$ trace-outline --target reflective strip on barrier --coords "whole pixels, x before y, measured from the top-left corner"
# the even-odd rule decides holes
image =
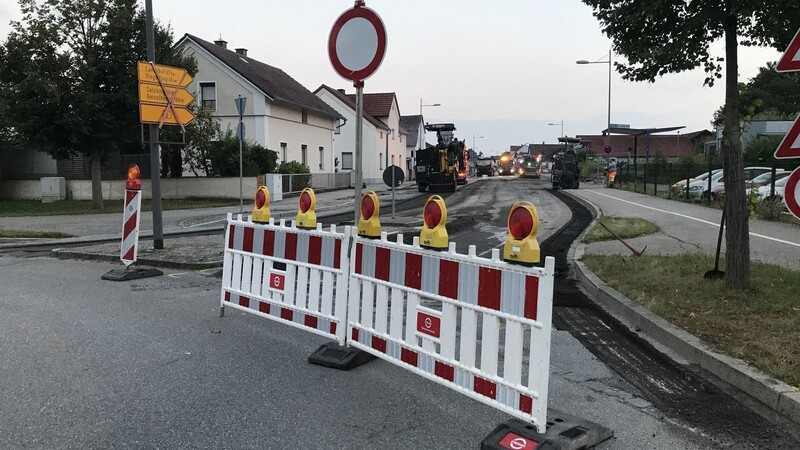
[[[223,276],[220,302],[222,306],[229,306],[337,340],[341,345],[345,345],[345,332],[344,319],[346,311],[347,289],[337,289],[337,285],[347,287],[349,260],[345,238],[350,228],[345,226],[345,234],[337,233],[335,226],[331,226],[330,231],[322,231],[321,226],[314,230],[305,230],[286,225],[282,219],[277,226],[272,219],[269,224],[259,224],[242,220],[241,214],[235,219],[229,214],[223,265]]]
[[[380,240],[356,238],[349,285],[348,332],[349,344],[522,419],[533,423],[541,433],[545,432],[550,353],[554,259],[547,256],[544,268],[512,265],[499,260],[476,257],[473,245],[468,255],[457,254],[452,243],[449,252],[438,252],[404,244],[400,235],[396,243],[386,241],[385,236]]]

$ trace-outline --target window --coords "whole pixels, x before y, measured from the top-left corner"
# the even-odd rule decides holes
[[[395,134],[396,134],[394,129],[391,129],[391,133],[390,133],[392,137],[390,138],[393,140],[395,140]]]
[[[342,159],[341,163],[342,167],[342,170],[352,170],[353,168],[353,153],[351,152],[343,152],[342,155]]]
[[[216,111],[216,88],[214,82],[208,82],[206,83],[200,83],[201,97],[202,107],[207,110]]]
[[[306,109],[302,109],[301,112],[301,119],[302,123],[308,123],[308,112]]]
[[[320,158],[319,168],[320,170],[324,170],[324,147],[320,146],[319,149],[319,160]]]
[[[379,153],[379,170],[383,170],[383,154],[381,153]]]
[[[391,155],[391,164],[394,165],[395,165],[395,155]]]
[[[414,158],[414,152],[412,149],[411,154],[411,158]]]
[[[286,162],[288,161],[287,154],[287,143],[283,142],[280,143],[281,151],[281,156],[282,162]]]
[[[383,134],[382,130],[379,134],[379,138],[382,139],[383,139]]]
[[[307,165],[308,165],[307,154],[307,145],[303,144],[301,146],[301,160],[302,164]]]

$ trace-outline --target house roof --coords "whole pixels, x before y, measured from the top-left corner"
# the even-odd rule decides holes
[[[330,93],[354,111],[356,110],[355,100],[350,98],[351,97],[340,90],[332,88],[324,84],[323,84],[313,92],[315,94],[321,90],[325,90]],[[363,117],[370,123],[379,129],[388,131],[389,127],[384,123],[376,118],[365,110]]]
[[[656,152],[660,152],[663,156],[674,157],[691,154],[695,152],[697,144],[704,142],[705,138],[713,134],[706,129],[684,134],[662,135],[638,135],[636,138],[637,156],[645,156],[649,147],[649,156],[654,156]],[[613,149],[612,155],[633,153],[635,135],[577,135],[592,154],[603,154],[603,147],[610,144]]]
[[[254,85],[265,94],[274,102],[281,103],[313,111],[323,116],[338,119],[344,119],[339,113],[282,70],[207,41],[187,33],[180,41],[179,45],[187,39],[192,41]]]
[[[419,128],[422,124],[422,115],[400,116],[400,127],[401,131],[408,135],[406,145],[412,147],[416,147],[419,133]]]
[[[388,93],[367,93],[363,94],[364,111],[378,118],[383,117],[387,117],[390,115],[392,104],[396,96],[394,92],[390,92]],[[355,94],[347,94],[347,95],[355,104]]]

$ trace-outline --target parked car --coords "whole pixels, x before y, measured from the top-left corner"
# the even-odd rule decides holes
[[[689,198],[696,200],[703,198],[710,198],[713,191],[721,187],[724,189],[724,171],[719,171],[711,176],[709,183],[709,179],[696,181],[689,184]],[[756,167],[753,166],[744,168],[745,176],[752,178],[766,172],[770,172],[772,169],[768,167]]]
[[[772,188],[771,183],[755,188],[752,192],[759,198],[762,203],[766,201],[781,201],[786,209],[786,205],[784,197],[784,192],[786,184],[788,180],[788,176],[785,176],[775,182],[775,188],[774,197],[769,196]]]
[[[761,174],[750,180],[745,181],[745,189],[749,196],[751,189],[764,185],[771,184],[772,178],[772,172],[770,171]],[[712,198],[716,201],[722,201],[725,197],[725,189],[724,184],[712,190]],[[777,169],[775,175],[775,179],[778,180],[789,175],[791,172],[781,169]]]
[[[710,174],[713,175],[722,171],[722,169],[715,169],[711,172],[707,171],[702,173],[696,176],[689,179],[689,184],[693,182],[707,179]],[[681,192],[685,192],[685,188],[687,181],[686,179],[682,179],[673,184],[671,187],[674,193],[680,194]]]

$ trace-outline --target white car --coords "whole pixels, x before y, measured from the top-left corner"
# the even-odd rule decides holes
[[[710,184],[708,178],[704,180],[696,181],[689,184],[689,198],[693,199],[708,198],[710,197],[710,193],[724,185],[724,173],[721,169],[719,172],[713,174],[710,179]],[[771,171],[772,169],[768,167],[745,167],[744,169],[745,179],[751,179],[763,173]]]
[[[788,176],[780,179],[775,182],[775,190],[774,194],[776,199],[782,201],[785,207],[784,193],[786,184],[789,178]],[[767,184],[757,188],[753,191],[758,198],[762,202],[766,200],[770,197],[771,188],[771,184]]]
[[[702,173],[696,176],[689,179],[689,183],[690,183],[707,179],[709,175],[713,175],[718,173],[722,171],[722,169],[715,169],[711,172],[707,171]],[[681,179],[672,185],[672,189],[674,193],[685,193],[685,191],[687,180],[685,179]]]

